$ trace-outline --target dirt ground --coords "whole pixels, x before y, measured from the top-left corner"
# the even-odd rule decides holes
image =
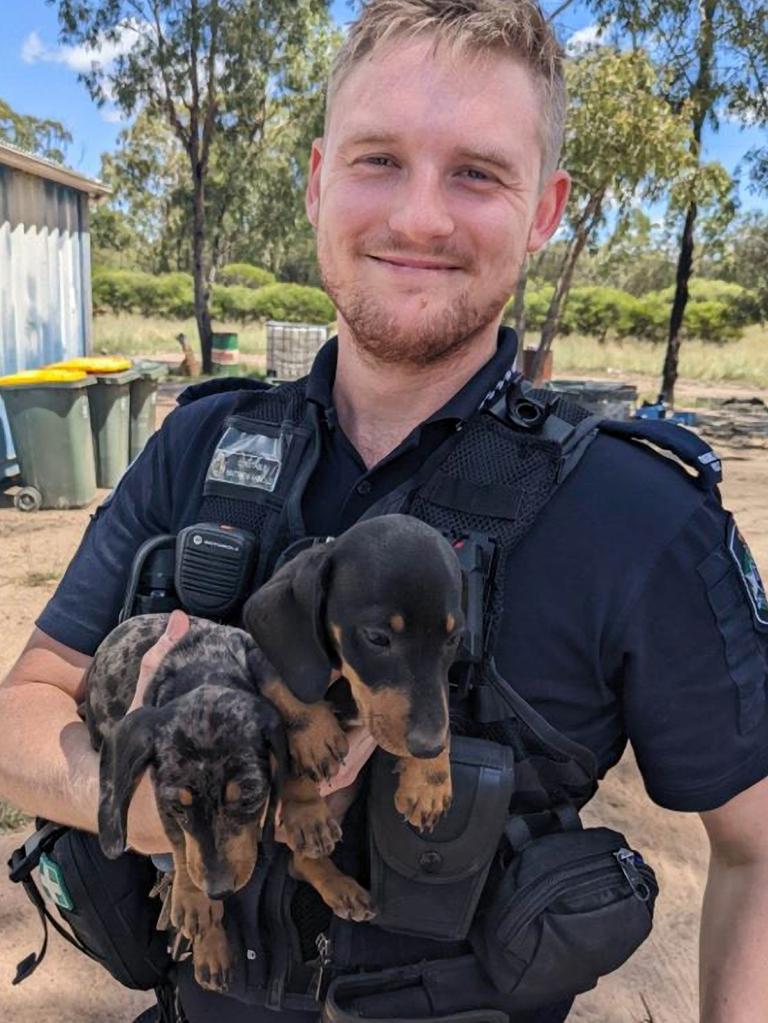
[[[706,839],[696,815],[673,814],[653,806],[646,797],[631,755],[627,755],[601,786],[600,792],[588,809],[589,819],[624,831],[656,867],[661,886],[654,935],[626,966],[601,982],[595,991],[579,998],[569,1020],[581,1023],[695,1023],[696,1014],[696,953],[699,908],[707,864]],[[0,878],[0,1023],[129,1023],[151,1000],[145,995],[124,991],[96,966],[67,946],[55,933],[51,937],[47,959],[35,975],[17,988],[10,985],[18,961],[41,945],[41,929],[35,912],[19,889]],[[21,650],[34,622],[75,550],[92,508],[76,511],[46,511],[28,515],[15,511],[9,496],[0,494],[0,607],[5,624],[3,645],[0,649],[0,677],[9,668]],[[761,446],[719,447],[725,470],[724,501],[736,515],[766,579],[768,575],[768,449]],[[681,385],[677,403],[682,407],[699,396],[736,395],[740,389]],[[5,862],[21,834],[0,836],[0,862]],[[173,394],[169,391],[160,403],[162,415],[172,407]],[[632,380],[650,394],[652,381]]]

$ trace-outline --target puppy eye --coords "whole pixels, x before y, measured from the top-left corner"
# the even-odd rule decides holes
[[[362,634],[366,641],[372,645],[383,648],[390,647],[390,637],[385,631],[377,629],[363,628]]]
[[[457,646],[461,638],[461,631],[456,631],[446,638],[445,642],[447,646],[452,647]]]

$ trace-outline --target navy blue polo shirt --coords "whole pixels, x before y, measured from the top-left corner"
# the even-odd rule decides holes
[[[768,628],[759,625],[735,560],[727,549],[729,518],[713,492],[699,489],[675,462],[638,443],[601,434],[508,559],[504,619],[495,653],[498,669],[551,724],[594,751],[602,774],[617,762],[630,739],[651,798],[667,808],[700,811],[716,807],[768,774],[768,715],[766,711]],[[149,536],[176,531],[199,520],[203,480],[226,419],[242,392],[206,396],[175,409],[95,515],[61,584],[36,624],[53,638],[90,655],[116,622],[134,552]],[[307,399],[320,407],[321,456],[301,506],[309,534],[336,535],[353,523],[373,503],[411,476],[429,453],[474,412],[510,371],[515,349],[514,333],[502,330],[497,354],[441,409],[419,426],[384,460],[369,471],[337,422],[332,397],[336,355],[335,340],[319,353],[308,382]]]

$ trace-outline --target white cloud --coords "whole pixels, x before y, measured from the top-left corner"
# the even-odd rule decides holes
[[[30,64],[41,62],[61,64],[78,73],[91,71],[95,64],[106,70],[118,57],[127,53],[134,46],[140,32],[145,31],[147,27],[134,20],[125,24],[118,39],[110,40],[103,37],[96,46],[72,45],[51,46],[43,42],[37,32],[33,30],[22,43],[21,57],[24,62]]]
[[[584,27],[578,30],[571,35],[566,42],[566,50],[570,53],[577,53],[595,46],[602,45],[602,28],[596,23]]]
[[[105,107],[101,109],[101,117],[104,122],[111,124],[122,124],[126,119],[122,112],[118,109],[113,107]]]

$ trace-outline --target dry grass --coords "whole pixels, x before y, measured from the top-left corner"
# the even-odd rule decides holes
[[[9,804],[0,800],[0,834],[15,831],[24,827],[30,822],[30,818]]]
[[[104,314],[93,318],[93,351],[99,353],[131,356],[181,352],[178,343],[175,339],[177,334],[184,332],[193,347],[197,351],[197,328],[194,319],[182,320],[171,320],[144,317],[137,314],[114,315]],[[240,351],[246,354],[260,354],[266,352],[266,332],[263,324],[255,323],[246,325],[216,322],[213,327],[217,331],[238,333]]]
[[[712,382],[731,382],[759,388],[768,388],[768,329],[755,324],[747,329],[743,338],[720,345],[695,341],[684,341],[681,348],[680,363],[680,378]],[[661,377],[666,346],[634,341],[609,341],[601,345],[594,337],[558,337],[554,344],[554,376],[563,373],[634,373]],[[536,334],[526,334],[526,347],[535,346],[538,340]]]
[[[755,325],[748,328],[742,339],[722,344],[685,341],[681,349],[680,374],[683,378],[712,382],[731,382],[768,389],[768,328]],[[601,345],[594,337],[557,337],[554,347],[555,376],[561,373],[607,374],[634,373],[661,377],[665,346],[636,341],[609,341]],[[129,355],[149,355],[179,351],[175,336],[182,331],[197,348],[197,332],[194,320],[165,320],[132,315],[105,314],[94,318],[93,351]],[[266,349],[265,327],[261,324],[217,324],[216,330],[236,332],[239,336],[240,351],[246,354],[263,354]],[[526,335],[526,346],[534,346],[539,340],[534,332]]]

